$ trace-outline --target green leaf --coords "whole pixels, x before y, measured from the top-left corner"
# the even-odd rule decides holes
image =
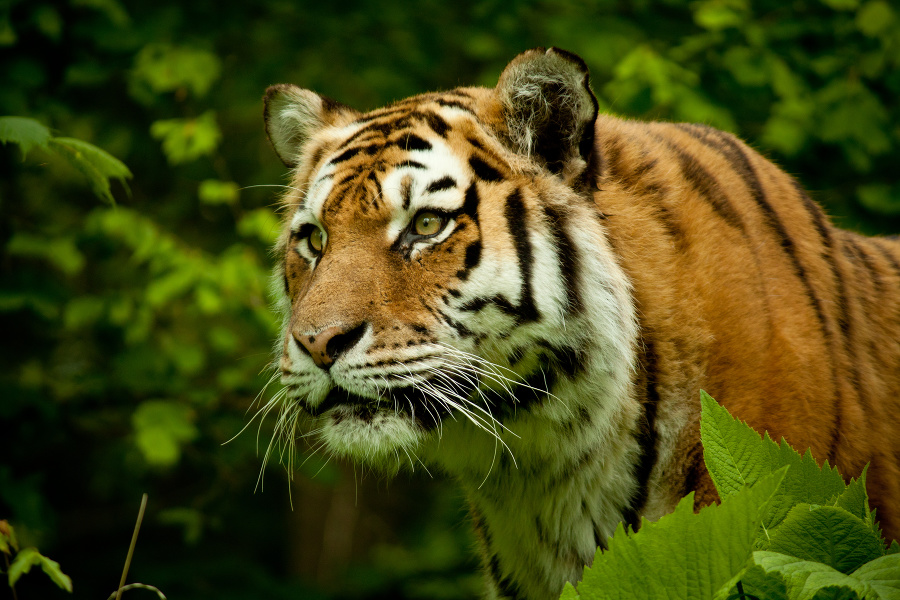
[[[171,401],[152,400],[143,402],[132,415],[132,424],[136,437],[136,444],[148,463],[155,466],[166,467],[176,465],[180,457],[181,445],[196,438],[200,434],[193,423],[194,413],[190,408]]]
[[[790,468],[772,502],[763,523],[766,529],[777,526],[798,502],[813,504],[827,504],[844,491],[846,486],[838,471],[826,465],[820,468],[808,451],[802,456],[790,447],[784,440],[778,445],[766,434],[762,437],[746,424],[732,417],[725,408],[720,406],[706,392],[701,392],[701,436],[704,448],[704,459],[717,490],[723,499],[745,486],[755,483],[761,476],[786,466]]]
[[[851,574],[854,578],[865,583],[877,593],[879,598],[886,600],[900,600],[900,554],[890,554],[871,561],[863,565]]]
[[[132,74],[136,80],[145,84],[155,93],[176,91],[182,88],[190,90],[197,96],[204,96],[221,74],[221,62],[215,54],[201,49],[158,43],[147,45],[137,54]]]
[[[15,531],[15,529],[5,520],[0,520],[0,551],[6,554],[12,554],[12,551],[19,552],[19,547]]]
[[[853,576],[849,576],[821,563],[803,560],[774,552],[754,552],[752,561],[759,569],[750,569],[746,572],[744,581],[746,594],[768,599],[764,590],[772,589],[774,582],[781,581],[785,587],[785,596],[793,600],[828,600],[860,598],[869,598],[870,586]]]
[[[874,37],[890,29],[894,21],[895,17],[894,13],[890,5],[885,0],[871,0],[861,7],[856,16],[856,24],[860,31],[870,37]]]
[[[712,31],[718,31],[729,28],[741,26],[747,19],[745,2],[738,0],[708,0],[697,4],[694,8],[694,20],[699,26]]]
[[[867,522],[851,514],[842,508],[831,506],[813,506],[806,504],[799,504],[790,511],[783,523],[771,532],[767,550],[827,565],[843,573],[850,573],[867,562],[883,555],[884,549],[882,541]]]
[[[209,111],[195,119],[173,119],[156,121],[151,126],[150,132],[153,137],[162,141],[163,150],[170,164],[180,164],[192,161],[204,155],[210,154],[215,151],[221,139],[221,133],[215,119],[214,111]]]
[[[724,499],[759,480],[762,476],[772,470],[770,458],[772,450],[769,446],[760,442],[760,435],[746,424],[735,419],[709,395],[705,391],[701,391],[701,435],[704,451],[704,459],[712,479],[720,496]]]
[[[35,146],[46,149],[52,136],[50,130],[39,122],[33,119],[15,116],[2,116],[0,120],[0,141],[4,144],[11,142],[19,145],[22,151],[23,157]]]
[[[72,138],[57,137],[50,140],[49,148],[65,159],[88,179],[95,194],[113,204],[114,200],[110,187],[110,179],[117,179],[127,188],[125,180],[132,177],[132,173],[125,164],[103,150],[87,142]]]
[[[198,190],[198,194],[200,201],[206,204],[233,204],[239,199],[239,188],[237,184],[232,182],[209,179],[200,183]]]
[[[866,489],[866,475],[868,468],[868,463],[859,478],[853,479],[843,492],[835,498],[833,505],[842,508],[857,517],[868,523],[873,530],[875,526],[874,518],[874,514],[870,511]]]
[[[273,245],[278,238],[281,230],[281,224],[276,214],[272,210],[265,208],[260,208],[250,211],[242,216],[237,226],[237,230],[240,235],[248,237],[255,237],[267,245]]]
[[[75,244],[74,238],[70,236],[46,238],[36,236],[22,232],[15,232],[7,244],[6,251],[11,255],[23,256],[42,259],[46,261],[67,275],[71,276],[80,272],[85,263],[85,258]]]
[[[638,599],[710,599],[728,581],[743,568],[751,554],[754,539],[767,504],[779,485],[784,472],[763,476],[754,486],[744,488],[724,499],[721,505],[706,506],[698,514],[693,511],[693,494],[683,498],[672,514],[663,517],[656,522],[644,521],[638,533],[628,534],[621,524],[609,542],[608,551],[598,551],[592,567],[585,569],[583,581],[577,587],[581,598]]]
[[[42,555],[34,547],[30,547],[24,549],[18,553],[10,565],[8,576],[10,586],[13,587],[21,576],[30,572],[32,566],[40,565],[42,569],[51,579],[55,583],[61,588],[71,593],[72,591],[72,583],[70,578],[62,572],[58,563]]]
[[[864,207],[873,212],[881,215],[894,216],[900,215],[900,186],[893,186],[888,184],[878,183],[870,183],[859,186],[856,191],[856,195],[859,201]]]
[[[580,596],[578,594],[574,586],[570,582],[566,582],[564,588],[560,597],[560,600],[579,600]]]

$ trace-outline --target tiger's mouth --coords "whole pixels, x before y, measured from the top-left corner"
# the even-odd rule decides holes
[[[423,430],[431,430],[438,426],[442,420],[454,411],[451,406],[421,389],[412,386],[387,390],[378,399],[361,396],[341,387],[334,387],[328,394],[325,399],[314,407],[307,408],[311,415],[318,417],[331,411],[331,418],[337,423],[349,418],[355,418],[365,422],[370,422],[376,413],[394,414],[413,421]],[[462,389],[454,392],[461,393]]]

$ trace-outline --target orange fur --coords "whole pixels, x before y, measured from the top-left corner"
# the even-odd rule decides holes
[[[701,125],[632,122],[597,113],[584,62],[565,51],[534,49],[513,59],[495,89],[467,88],[417,96],[365,115],[292,85],[269,88],[266,125],[276,151],[294,171],[282,241],[286,318],[281,368],[289,391],[283,414],[296,415],[295,404],[312,415],[327,450],[384,467],[403,453],[436,463],[459,479],[470,495],[491,595],[546,598],[567,579],[573,582],[620,519],[634,525],[670,512],[681,497],[694,490],[697,507],[717,500],[699,443],[699,392],[703,388],[741,419],[855,478],[871,462],[867,482],[872,505],[888,538],[900,538],[900,242],[862,237],[833,227],[793,178],[733,136]],[[418,234],[413,223],[422,213],[441,221],[439,234]],[[314,248],[311,231],[326,241]]]

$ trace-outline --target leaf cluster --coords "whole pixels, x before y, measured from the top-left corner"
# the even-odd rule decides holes
[[[73,138],[53,136],[48,128],[32,118],[9,116],[0,116],[0,143],[18,143],[24,158],[32,148],[37,147],[62,158],[86,177],[95,195],[114,204],[110,186],[110,179],[117,179],[124,185],[126,179],[132,178],[132,173],[125,164],[100,148],[84,141]]]
[[[808,451],[801,456],[783,440],[778,444],[735,418],[702,391],[701,436],[706,464],[722,502],[693,513],[693,494],[680,501],[674,512],[654,523],[644,520],[636,533],[619,526],[605,551],[600,549],[577,588],[568,583],[561,597],[566,600],[585,599],[641,599],[744,600],[753,598],[771,600],[823,600],[830,598],[868,600],[900,598],[900,546],[895,542],[887,548],[868,503],[864,474],[847,484],[827,462],[819,467]]]
[[[6,565],[6,572],[9,588],[15,591],[15,586],[22,575],[29,573],[33,566],[40,566],[43,572],[60,588],[71,593],[73,589],[71,578],[61,571],[60,564],[43,555],[34,547],[20,548],[14,528],[6,520],[0,520],[0,554],[3,554]]]

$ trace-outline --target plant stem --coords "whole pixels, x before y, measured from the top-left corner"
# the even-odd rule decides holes
[[[120,600],[125,583],[132,558],[143,517],[148,499],[148,495],[144,492],[142,499],[138,515],[133,534],[119,585],[115,596],[116,600]]]
[[[8,574],[10,566],[9,557],[9,556],[4,553],[4,558],[6,566],[6,571]],[[10,585],[11,593],[12,591],[13,600],[18,600],[17,594],[14,585]]]

